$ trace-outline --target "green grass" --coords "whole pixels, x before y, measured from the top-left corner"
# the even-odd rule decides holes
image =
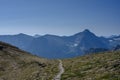
[[[117,52],[108,52],[102,53],[92,54],[76,58],[69,59],[65,59],[63,60],[63,64],[65,69],[65,73],[62,76],[62,80],[120,80],[120,51],[115,51]]]

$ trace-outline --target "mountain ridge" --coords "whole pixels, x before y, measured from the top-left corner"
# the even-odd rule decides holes
[[[100,48],[109,49],[113,47],[113,45],[116,46],[119,41],[115,41],[111,43],[110,40],[112,38],[97,37],[99,36],[97,36],[89,30],[87,29],[86,29],[83,31],[70,36],[61,36],[46,34],[48,35],[38,36],[36,37],[27,35],[22,33],[15,35],[0,36],[0,41],[3,41],[11,44],[15,46],[19,47],[19,48],[32,53],[32,54],[48,58],[68,58],[78,56],[84,55],[86,51],[90,51],[88,50],[92,48],[98,48],[96,49]],[[117,43],[114,43],[115,42]]]

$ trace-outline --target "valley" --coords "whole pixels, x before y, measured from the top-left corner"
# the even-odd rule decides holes
[[[2,42],[0,42],[0,80],[119,80],[120,78],[120,51],[112,51],[96,53],[91,54],[87,54],[83,56],[74,58],[58,59],[49,59],[38,57],[22,50],[21,50],[18,48],[9,44]]]
[[[0,0],[0,80],[120,80],[120,0]]]

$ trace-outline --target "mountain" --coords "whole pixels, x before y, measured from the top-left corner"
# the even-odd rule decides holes
[[[109,49],[101,48],[91,48],[85,51],[87,52],[84,53],[88,54],[92,54],[90,53],[94,54],[93,53],[105,52],[109,51]],[[114,49],[115,52],[117,49]]]
[[[62,60],[65,71],[62,75],[62,79],[60,80],[120,80],[120,51],[114,51],[112,52],[104,52],[95,54],[91,54],[75,58],[71,58]]]
[[[36,54],[40,56],[40,55],[44,57],[51,58],[55,58],[64,57],[68,56],[68,57],[71,55],[66,55],[65,53],[67,50],[66,42],[62,39],[62,37],[51,35],[47,35],[34,39],[28,48],[28,52],[29,51]]]
[[[0,41],[6,42],[18,47],[21,49],[26,50],[27,48],[34,38],[31,36],[21,33],[20,34],[14,35],[1,35],[0,37]]]
[[[56,74],[58,70],[57,71],[58,62],[55,60],[49,60],[42,58],[40,58],[36,56],[34,56],[29,53],[19,49],[20,48],[18,48],[6,43],[0,42],[0,80],[52,80]]]
[[[118,35],[114,36],[112,36],[108,38],[107,38],[110,44],[110,45],[112,48],[118,46],[116,45],[120,45],[120,35],[116,36]]]
[[[42,36],[33,40],[31,44],[28,49],[28,51],[29,51],[38,55],[40,55],[44,57],[51,58],[66,58],[73,57],[77,56],[84,55],[84,52],[89,49],[92,48],[107,48],[108,50],[108,45],[104,43],[101,39],[101,38],[98,37],[88,30],[84,30],[84,31],[74,35],[73,36],[63,37],[52,35],[48,35]]]
[[[113,51],[120,50],[120,45],[116,45],[118,46],[114,47]]]
[[[79,49],[80,47],[80,50],[84,52],[85,51],[91,48],[109,48],[109,45],[108,44],[104,42],[106,40],[103,41],[101,37],[98,37],[94,34],[88,30],[87,29],[85,30],[84,31],[79,33],[72,36],[74,39],[74,44],[76,44]]]
[[[99,37],[97,36],[93,33],[87,29],[86,29],[82,32],[80,32],[74,35],[70,36],[61,36],[51,35],[47,34],[49,35],[40,36],[34,37],[36,36],[31,36],[24,34],[20,33],[22,34],[14,35],[6,35],[0,36],[0,41],[3,41],[11,44],[15,46],[19,47],[19,48],[32,53],[32,54],[48,58],[68,58],[72,57],[79,56],[86,54],[87,51],[92,48],[96,49],[100,48],[104,49],[111,49],[109,48],[113,47],[113,43],[111,43],[109,38]],[[116,44],[118,43],[117,41]],[[98,49],[100,50],[102,49]]]
[[[37,38],[41,36],[42,35],[37,34],[36,33],[33,37]]]

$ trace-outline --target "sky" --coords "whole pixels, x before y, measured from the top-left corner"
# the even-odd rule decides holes
[[[84,29],[88,29],[92,32],[99,36],[105,36],[116,35],[120,34],[120,0],[0,0],[0,35],[13,34],[23,33],[31,35],[38,34],[43,35],[47,34],[62,35],[60,36],[67,35],[72,35],[79,32],[83,31]]]

